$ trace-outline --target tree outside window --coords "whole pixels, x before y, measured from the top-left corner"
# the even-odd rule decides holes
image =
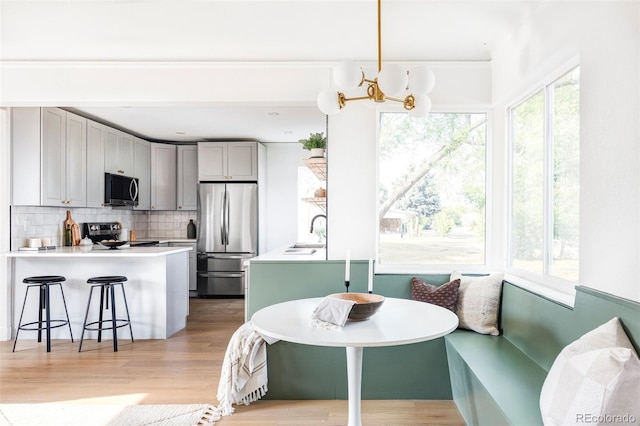
[[[381,113],[380,120],[379,174],[379,261],[381,265],[485,264],[486,141],[487,113],[432,113],[422,119],[411,118],[405,113]]]
[[[573,282],[578,282],[579,209],[579,68],[575,68],[510,110],[511,144],[511,214],[510,237],[510,267],[536,275],[547,276]]]

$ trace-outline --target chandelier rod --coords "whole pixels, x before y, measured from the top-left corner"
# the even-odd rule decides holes
[[[381,0],[377,0],[377,10],[378,26],[377,31],[378,29],[378,74],[381,70],[382,64],[381,55],[382,57],[381,48]]]

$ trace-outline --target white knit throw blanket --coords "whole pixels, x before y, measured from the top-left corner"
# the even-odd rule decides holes
[[[228,345],[223,362],[217,397],[220,404],[218,408],[222,416],[227,416],[234,412],[233,404],[239,404],[248,405],[264,396],[267,391],[267,362],[266,343],[262,336],[256,331],[251,322],[245,322],[233,335]]]

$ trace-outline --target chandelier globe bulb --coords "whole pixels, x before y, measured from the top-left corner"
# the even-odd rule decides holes
[[[340,110],[339,96],[337,90],[329,88],[320,92],[317,98],[317,105],[321,112],[326,115],[332,115],[337,114]]]
[[[353,89],[361,84],[363,77],[361,68],[353,61],[343,61],[335,66],[333,69],[333,79],[337,87],[342,90]]]
[[[397,96],[407,88],[408,82],[408,78],[407,71],[399,65],[395,64],[386,64],[381,70],[378,75],[378,86],[386,96]]]
[[[408,76],[408,89],[415,94],[427,94],[431,92],[435,85],[435,76],[432,70],[424,66],[418,66],[410,69]]]
[[[426,95],[414,95],[415,99],[415,107],[408,112],[409,116],[415,118],[419,118],[424,117],[430,112],[432,104],[430,97]]]

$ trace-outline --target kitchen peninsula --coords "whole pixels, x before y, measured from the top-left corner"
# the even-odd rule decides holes
[[[108,249],[95,245],[88,248],[80,247],[58,247],[54,250],[40,251],[14,251],[6,253],[11,273],[9,282],[12,301],[12,328],[15,334],[25,293],[25,287],[22,281],[25,277],[41,275],[62,275],[66,277],[63,287],[74,336],[80,338],[90,287],[86,282],[89,277],[105,275],[124,275],[129,279],[124,285],[132,323],[134,339],[166,339],[186,326],[189,293],[188,284],[188,253],[191,247],[149,247]],[[51,316],[59,318],[64,316],[63,302],[58,291],[54,289],[51,296]],[[37,315],[37,298],[32,292],[25,308],[25,315]],[[52,329],[52,339],[68,339],[68,328]],[[20,339],[35,339],[38,333],[21,333]],[[85,338],[96,339],[97,332],[85,333]]]

